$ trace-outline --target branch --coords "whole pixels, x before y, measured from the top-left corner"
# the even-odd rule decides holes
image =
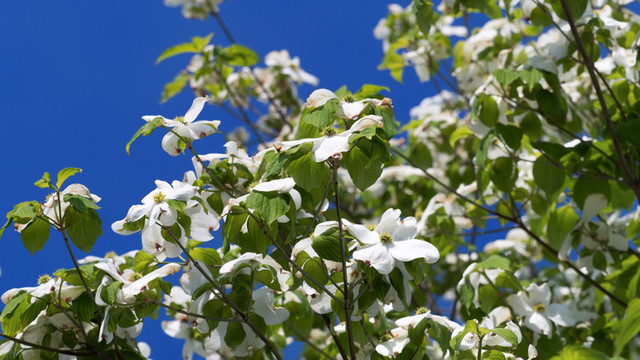
[[[0,337],[6,338],[8,340],[22,345],[29,346],[32,348],[37,349],[54,352],[56,353],[75,356],[82,357],[94,357],[97,355],[94,353],[86,352],[82,352],[71,350],[57,349],[29,342],[24,340],[9,336],[3,333],[0,333]]]
[[[331,160],[331,166],[333,173],[333,178],[335,197],[337,218],[339,231],[339,236],[341,252],[341,258],[343,275],[344,297],[344,304],[343,308],[345,312],[346,329],[348,337],[351,359],[354,360],[356,359],[352,325],[351,322],[351,307],[347,265],[346,263],[347,259],[347,255],[345,249],[345,243],[342,220],[341,215],[338,176],[337,171],[339,166],[338,164],[339,160]]]

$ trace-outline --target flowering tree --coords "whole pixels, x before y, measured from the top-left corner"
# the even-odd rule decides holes
[[[166,5],[181,6],[185,18],[216,18],[231,45],[212,44],[212,37],[195,37],[162,53],[157,61],[190,52],[191,62],[163,89],[163,102],[189,87],[196,97],[183,117],[143,116],[144,123],[125,148],[155,131],[164,131],[161,148],[171,156],[192,155],[193,168],[170,184],[163,180],[110,229],[119,234],[141,236],[142,250],[77,259],[72,245],[88,253],[103,232],[97,196],[82,184],[65,185],[81,169],[65,168],[53,179],[47,172],[34,185],[51,191],[45,202],[29,201],[15,205],[0,233],[13,224],[29,252],[41,251],[54,229],[64,240],[73,266],[39,278],[37,286],[7,290],[2,296],[0,359],[74,358],[132,359],[149,357],[149,346],[136,340],[146,318],[155,318],[165,310],[173,320],[161,323],[168,336],[184,339],[183,359],[191,359],[195,353],[208,359],[283,359],[282,350],[293,340],[306,343],[300,357],[307,359],[613,359],[638,358],[640,258],[638,251],[640,180],[638,57],[640,18],[623,0],[560,0],[536,1],[446,0],[439,4],[416,0],[406,8],[393,4],[373,32],[384,48],[381,66],[400,82],[406,67],[412,67],[420,80],[448,87],[412,109],[409,120],[396,121],[392,100],[380,94],[385,88],[367,83],[359,89],[316,90],[304,101],[297,97],[297,85],[318,83],[286,50],[270,52],[263,60],[252,50],[235,42],[223,22],[216,1],[165,0]],[[205,154],[199,152],[200,139],[219,136],[225,120],[197,120],[202,108],[215,105],[247,125],[226,134],[225,152]],[[209,245],[217,230],[224,246],[218,250]],[[180,273],[179,286],[167,281],[170,275]],[[480,235],[492,237],[483,248],[477,241]],[[499,228],[488,225],[490,219],[499,221]]]

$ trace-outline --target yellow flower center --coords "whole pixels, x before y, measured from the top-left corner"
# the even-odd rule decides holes
[[[372,224],[370,224],[365,227],[370,231],[371,231],[375,230],[376,226]]]
[[[418,315],[428,313],[429,310],[425,307],[419,307],[416,311],[416,315]]]
[[[166,196],[166,195],[161,192],[158,192],[153,198],[156,203],[160,203],[163,202]]]
[[[385,232],[385,233],[380,234],[380,241],[383,243],[390,243],[394,240],[393,239],[391,234]]]
[[[143,276],[143,275],[137,272],[135,272],[130,275],[128,280],[129,282],[133,282],[142,278]]]
[[[322,134],[325,136],[331,136],[336,134],[337,132],[337,130],[332,126],[327,126],[322,130]]]
[[[541,303],[538,303],[533,306],[534,311],[541,313],[543,313],[546,309],[545,305]]]
[[[174,120],[182,123],[185,123],[184,117],[182,116],[178,116],[174,118]]]
[[[117,257],[117,254],[113,251],[111,251],[107,253],[106,252],[105,257],[107,259],[109,259]]]
[[[41,275],[38,279],[37,283],[41,285],[42,284],[44,284],[51,280],[51,276],[47,274]]]
[[[380,336],[380,342],[384,342],[390,340],[394,338],[392,334],[389,332],[385,333]]]
[[[354,102],[355,101],[354,97],[350,95],[346,95],[343,99],[343,101],[347,102],[348,103]]]

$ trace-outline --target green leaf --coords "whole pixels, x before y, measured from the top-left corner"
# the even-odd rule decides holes
[[[27,292],[23,292],[14,296],[8,303],[3,310],[0,316],[0,323],[3,333],[9,336],[14,336],[21,332],[23,328],[22,323],[22,315],[26,312],[30,305],[31,296]]]
[[[640,137],[636,135],[640,134],[640,119],[632,119],[628,121],[619,123],[617,127],[617,133],[620,139],[628,142],[636,147],[640,147]]]
[[[57,175],[56,188],[60,189],[65,180],[71,176],[75,175],[77,173],[81,173],[83,169],[75,168],[67,168],[60,170]]]
[[[320,106],[313,108],[305,108],[303,113],[301,117],[301,121],[314,126],[320,130],[324,129],[324,128],[333,124],[335,117],[335,115],[339,107],[339,99],[330,99],[324,104]]]
[[[520,148],[523,134],[522,130],[517,127],[513,125],[505,125],[498,123],[497,125],[497,129],[502,139],[512,150],[516,151]]]
[[[475,294],[474,289],[472,285],[466,282],[462,285],[460,292],[460,300],[463,307],[468,308],[473,304],[474,294]]]
[[[451,134],[449,140],[449,145],[454,148],[455,143],[459,140],[466,137],[471,136],[474,134],[466,125],[463,125],[455,129]]]
[[[118,289],[122,284],[123,283],[119,281],[115,281],[107,286],[102,288],[102,291],[100,295],[103,300],[107,303],[113,305],[116,299]]]
[[[49,222],[41,218],[35,218],[32,222],[28,223],[25,228],[24,227],[20,233],[21,239],[26,249],[32,254],[42,249],[49,237],[50,231],[50,226]]]
[[[493,71],[493,75],[501,86],[506,87],[519,78],[517,73],[512,70],[504,69],[497,69]]]
[[[489,350],[482,353],[482,359],[485,360],[506,360],[506,358],[503,352],[498,350]]]
[[[382,172],[383,164],[391,159],[388,144],[380,140],[376,140],[370,141],[360,138],[355,145],[349,151],[345,153],[343,158],[344,164],[348,171],[350,176],[357,188],[363,191],[377,181]]]
[[[569,11],[572,19],[576,20],[580,18],[585,11],[588,4],[588,0],[551,0],[551,5],[554,11],[560,18],[564,20],[568,20],[567,13],[566,15],[562,6],[562,1],[566,1]]]
[[[85,322],[90,322],[93,317],[95,310],[95,304],[91,298],[87,293],[83,293],[71,303],[71,308],[76,316],[81,320]]]
[[[50,175],[48,172],[44,172],[42,178],[35,182],[34,185],[40,188],[49,188],[55,190],[57,189],[51,184],[50,180]]]
[[[531,22],[535,25],[543,28],[547,28],[553,24],[553,20],[550,13],[545,9],[541,8],[540,6],[536,6],[531,13]]]
[[[252,191],[247,199],[247,205],[252,209],[256,209],[268,227],[269,226],[280,217],[287,214],[289,210],[289,202],[287,198],[290,195],[284,194],[279,194],[275,191],[269,192]]]
[[[554,194],[563,187],[565,179],[565,174],[563,168],[552,163],[543,156],[539,156],[536,160],[533,166],[533,174],[535,182],[545,193],[548,197]]]
[[[382,63],[378,67],[379,70],[383,70],[387,69],[390,70],[391,75],[397,82],[402,83],[403,67],[404,69],[405,63],[403,57],[395,52],[397,50],[392,47],[386,52]]]
[[[494,136],[493,129],[487,133],[487,134],[481,141],[474,160],[475,164],[480,167],[484,167],[487,157],[488,151],[493,142]]]
[[[429,319],[429,326],[428,333],[435,341],[439,343],[444,353],[451,350],[450,345],[451,336],[448,328],[442,325],[431,319]]]
[[[98,237],[102,235],[102,230],[101,228],[102,222],[97,212],[93,209],[88,209],[86,214],[76,211],[73,207],[69,207],[66,211],[64,218],[67,234],[74,244],[80,249],[86,252],[90,251],[98,238]]]
[[[218,266],[222,264],[221,257],[216,249],[206,248],[196,248],[190,251],[190,255],[196,260],[202,261],[205,265],[210,266]]]
[[[551,212],[547,228],[547,235],[549,239],[549,243],[555,250],[559,250],[563,243],[566,237],[579,221],[579,217],[569,205],[565,205]]]
[[[583,178],[576,181],[574,185],[573,190],[571,195],[573,200],[578,206],[580,208],[584,208],[584,203],[587,197],[592,194],[597,193],[603,194],[607,199],[611,199],[611,188],[610,184],[606,181],[602,180],[592,180],[587,178]]]
[[[36,201],[28,201],[17,204],[12,211],[7,214],[7,218],[15,221],[19,223],[25,224],[35,217],[36,217],[39,210],[40,204]]]
[[[415,0],[412,7],[412,11],[415,15],[416,19],[416,23],[425,38],[429,36],[429,32],[433,19],[434,12],[433,9],[433,5],[430,1],[424,0]]]
[[[629,302],[623,318],[621,324],[619,333],[615,336],[614,345],[616,356],[621,354],[624,349],[628,344],[640,331],[640,299],[636,298]]]
[[[379,94],[382,90],[389,92],[390,90],[388,87],[371,84],[365,84],[353,95],[356,100],[366,99],[367,98],[371,98]]]
[[[424,338],[429,319],[426,317],[420,321],[416,327],[413,327],[409,329],[409,337],[412,343],[416,344],[420,344],[421,343],[423,338]]]
[[[509,329],[505,328],[495,328],[489,330],[512,344],[515,348],[517,346],[519,342],[517,337],[513,331]]]
[[[5,229],[9,227],[11,225],[12,221],[11,219],[8,219],[2,227],[0,227],[0,237],[1,237]]]
[[[567,112],[566,108],[556,95],[544,89],[541,89],[536,92],[536,99],[538,103],[540,109],[545,118],[552,124],[563,124],[566,119]]]
[[[462,341],[464,337],[467,333],[473,333],[479,335],[479,330],[478,325],[475,321],[471,320],[470,320],[465,323],[465,325],[464,329],[460,332],[453,338],[451,340],[451,347],[455,350],[459,350]]]
[[[584,347],[580,345],[571,345],[564,347],[562,351],[558,356],[554,356],[551,360],[608,360],[609,358],[605,355],[599,351]]]
[[[201,52],[208,43],[213,36],[213,33],[211,33],[206,37],[193,37],[191,43],[184,43],[173,46],[167,49],[160,55],[156,61],[156,65],[166,59],[180,54],[187,53],[196,53]]]
[[[486,259],[478,264],[478,269],[500,269],[509,271],[511,270],[510,263],[509,259],[501,255],[494,254],[490,256]]]
[[[162,117],[157,117],[149,122],[145,124],[137,131],[126,145],[125,150],[130,157],[130,152],[129,150],[132,143],[137,139],[142,136],[147,136],[151,134],[157,127],[162,126],[163,121]]]
[[[329,278],[326,273],[318,258],[313,258],[308,260],[303,264],[302,268],[311,278],[315,279],[318,283],[322,285],[326,285]],[[319,292],[323,291],[321,287],[316,285],[313,281],[307,280],[307,284]]]
[[[478,112],[478,117],[483,124],[489,127],[494,127],[498,121],[499,114],[500,114],[497,103],[492,96],[483,93],[479,95],[477,100]]]
[[[324,162],[315,162],[312,157],[311,144],[307,144],[309,151],[301,154],[297,154],[289,159],[287,167],[287,171],[293,178],[297,185],[305,189],[320,188],[324,189],[326,185],[330,180],[332,172]]]
[[[500,190],[504,192],[510,192],[513,188],[517,179],[518,175],[518,170],[516,165],[511,158],[507,157],[500,157],[493,162],[491,169],[491,173],[490,177],[495,186]]]
[[[245,331],[241,322],[228,322],[227,332],[225,335],[224,340],[227,346],[228,346],[232,349],[234,349],[243,342],[246,336]]]
[[[179,93],[184,89],[187,84],[189,80],[189,74],[185,72],[182,72],[175,76],[173,80],[165,85],[161,95],[161,103],[164,103]]]
[[[86,214],[89,209],[100,209],[100,207],[90,199],[85,196],[77,194],[64,194],[64,201],[69,202],[71,206],[81,213]]]
[[[249,48],[238,44],[233,44],[225,49],[224,50],[221,55],[223,61],[230,65],[237,66],[252,66],[256,64],[259,60],[259,56],[255,52]]]
[[[312,247],[318,254],[321,258],[338,262],[342,260],[342,253],[340,244],[339,233],[339,229],[336,227],[332,227],[321,234],[313,238],[312,243]],[[345,254],[348,254],[348,250],[345,246]]]
[[[528,136],[532,141],[537,141],[543,135],[542,126],[541,122],[538,117],[534,112],[530,111],[523,118],[520,123],[520,128],[524,134]]]

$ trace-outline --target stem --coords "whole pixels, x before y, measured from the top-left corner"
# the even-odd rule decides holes
[[[239,307],[229,299],[225,292],[202,267],[190,254],[186,248],[180,242],[175,236],[170,228],[164,226],[164,228],[172,237],[176,243],[186,255],[189,260],[200,272],[205,278],[217,291],[217,295],[234,310],[239,314],[242,319],[265,344],[265,345],[274,356],[279,360],[283,360],[282,356],[280,355],[275,346],[258,328],[250,319],[247,314],[243,313]]]
[[[637,186],[635,177],[629,168],[624,157],[617,133],[614,126],[595,71],[594,66],[582,42],[566,0],[560,0],[563,9],[565,13],[578,49],[584,61],[602,109],[602,114],[605,120],[610,133],[616,154],[623,172],[629,184],[634,191],[636,198],[640,200],[640,187]]]
[[[265,235],[282,254],[286,257],[288,262],[298,271],[317,286],[319,287],[326,293],[335,301],[341,306],[344,304],[337,297],[322,284],[310,275],[305,271],[296,263],[291,258],[286,256],[286,252],[284,248],[276,241],[266,229],[263,221],[250,212],[248,212],[249,216],[256,222]]]
[[[322,314],[322,317],[328,330],[336,345],[340,353],[343,360],[349,359],[349,358],[336,333],[335,334],[335,329],[334,329],[330,319],[327,314]]]
[[[5,338],[10,341],[37,349],[63,354],[81,357],[93,357],[97,355],[94,353],[86,352],[82,352],[71,350],[57,349],[29,342],[24,340],[9,336],[3,333],[0,333],[0,337]]]
[[[347,262],[347,256],[345,248],[345,244],[342,220],[341,215],[338,176],[337,171],[339,166],[337,160],[334,160],[332,164],[334,189],[335,195],[336,209],[339,232],[339,236],[341,252],[341,258],[343,275],[344,293],[344,306],[343,306],[345,313],[346,329],[348,337],[351,359],[356,360],[355,349],[351,319],[351,307],[349,285],[347,274],[348,274],[346,260]]]

